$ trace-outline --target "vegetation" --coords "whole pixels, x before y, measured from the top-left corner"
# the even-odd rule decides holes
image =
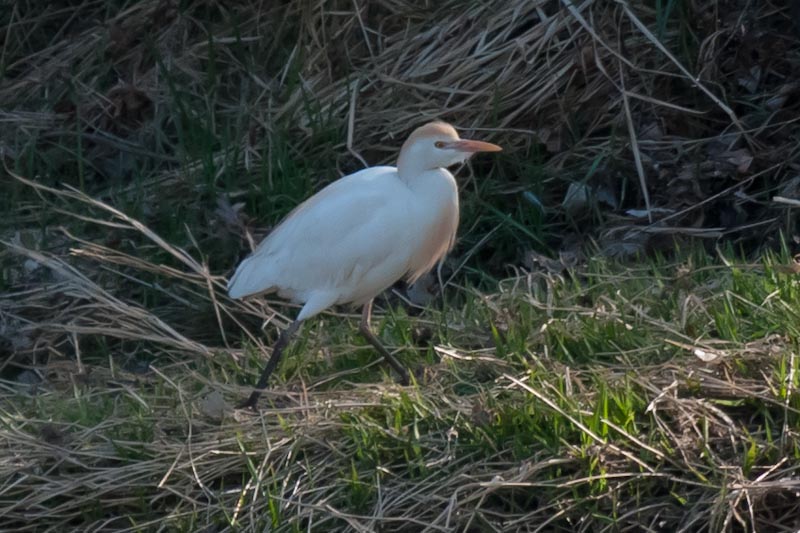
[[[800,526],[800,394],[800,294],[798,252],[800,109],[798,13],[770,2],[657,0],[645,2],[332,0],[323,2],[106,1],[22,1],[0,12],[0,210],[0,474],[0,514],[4,528],[20,531],[372,531],[796,531]],[[366,164],[390,163],[408,131],[434,117],[507,148],[498,158],[477,159],[459,172],[464,213],[457,247],[439,270],[413,291],[399,283],[381,299],[376,319],[381,338],[414,370],[415,384],[401,388],[357,333],[358,317],[343,309],[307,324],[274,377],[257,414],[231,408],[250,391],[277,331],[296,310],[274,300],[232,301],[225,294],[226,275],[268,229],[309,193]]]

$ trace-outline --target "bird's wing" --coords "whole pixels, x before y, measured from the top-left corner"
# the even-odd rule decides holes
[[[328,186],[299,206],[259,245],[253,254],[241,263],[229,284],[229,294],[233,297],[241,297],[277,289],[282,295],[304,302],[313,291],[330,290],[340,291],[339,302],[358,300],[356,293],[375,287],[375,292],[381,290],[402,276],[408,268],[409,252],[415,232],[410,227],[414,222],[410,215],[411,195],[405,184],[398,180],[394,167],[374,167],[342,178]]]

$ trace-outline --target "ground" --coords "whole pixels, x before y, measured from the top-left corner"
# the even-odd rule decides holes
[[[799,528],[800,378],[796,370],[800,336],[800,232],[795,211],[800,203],[798,13],[768,2],[658,0],[630,5],[613,2],[475,1],[176,2],[145,1],[16,3],[0,15],[0,184],[0,357],[0,513],[5,527],[20,531],[352,531],[795,531]],[[276,336],[298,308],[275,299],[232,301],[224,287],[236,263],[297,203],[335,178],[369,164],[390,164],[407,133],[434,117],[449,120],[467,135],[502,144],[505,152],[458,169],[463,212],[457,245],[441,267],[417,287],[395,286],[377,301],[375,321],[380,339],[415,373],[415,383],[401,387],[357,332],[358,313],[344,307],[305,324],[254,413],[232,408],[248,394]]]

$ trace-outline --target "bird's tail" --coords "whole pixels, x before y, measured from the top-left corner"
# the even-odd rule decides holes
[[[227,288],[228,294],[231,298],[241,298],[261,293],[270,292],[274,288],[269,279],[269,269],[264,267],[263,260],[260,262],[252,260],[257,256],[251,256],[242,261],[229,281]]]

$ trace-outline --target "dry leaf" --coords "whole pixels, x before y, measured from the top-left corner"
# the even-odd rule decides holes
[[[703,350],[699,348],[695,348],[693,351],[694,355],[700,359],[705,362],[711,362],[719,358],[721,356],[716,353]]]
[[[532,250],[525,252],[523,263],[525,268],[532,272],[543,270],[550,273],[561,273],[568,267],[561,258],[558,260],[550,258]]]
[[[244,202],[231,203],[227,195],[223,194],[218,194],[216,202],[217,206],[214,212],[217,217],[222,220],[225,225],[231,228],[241,229],[245,225],[242,217],[241,212],[245,205]]]
[[[669,215],[675,212],[675,209],[662,208],[654,207],[648,210],[646,209],[628,209],[625,213],[633,218],[642,219],[648,218],[648,215],[652,215],[654,219],[658,215]]]
[[[732,151],[725,154],[725,160],[736,167],[737,172],[741,174],[745,173],[748,171],[753,160],[753,156],[748,149],[744,148]]]
[[[428,304],[435,296],[436,276],[435,269],[422,276],[406,289],[406,295],[411,302],[417,305],[424,306]]]
[[[589,204],[591,196],[591,188],[586,184],[578,182],[572,182],[569,187],[562,202],[562,206],[569,214],[574,214],[587,208]]]
[[[774,265],[775,270],[781,273],[786,274],[800,274],[800,254],[794,256],[792,261],[787,265]]]

